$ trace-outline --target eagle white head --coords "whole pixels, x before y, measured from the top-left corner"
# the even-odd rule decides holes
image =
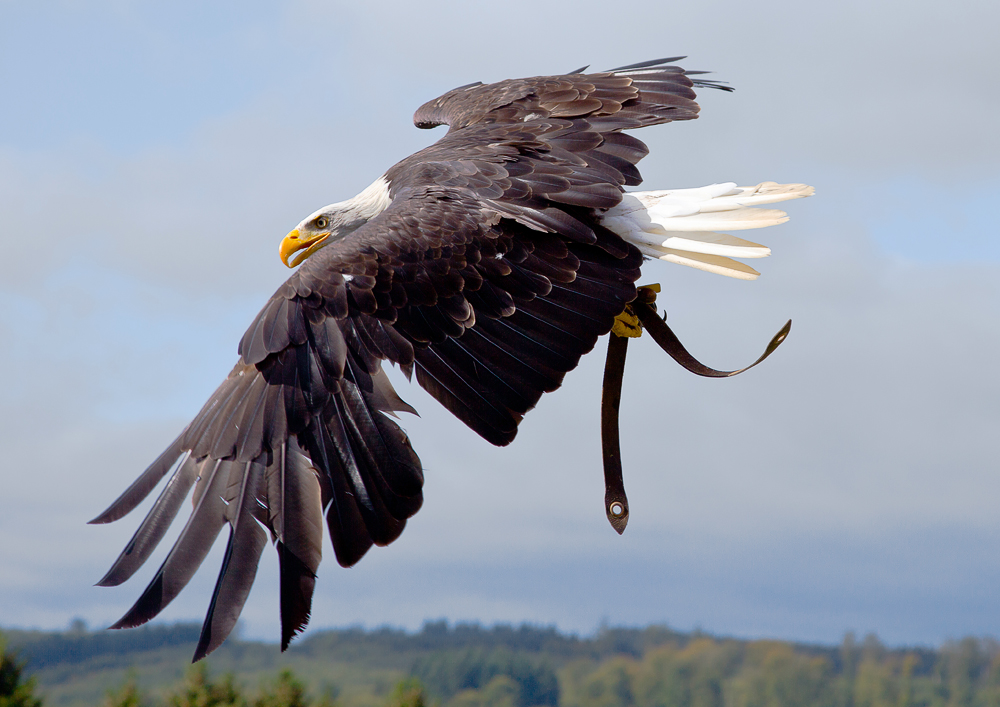
[[[300,222],[281,242],[279,252],[282,261],[290,268],[296,267],[327,243],[339,241],[353,232],[386,209],[391,202],[387,180],[382,176],[355,197],[323,207]],[[289,258],[296,252],[300,253],[289,263]]]

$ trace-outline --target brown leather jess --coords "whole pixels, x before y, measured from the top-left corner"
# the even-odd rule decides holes
[[[666,323],[666,314],[661,318],[654,305],[659,285],[638,286],[636,298],[618,318],[610,334],[603,382],[601,420],[603,462],[605,481],[605,509],[607,517],[613,528],[620,534],[624,533],[629,517],[628,499],[624,487],[620,449],[619,411],[624,370],[629,338],[639,338],[643,330],[648,331],[652,339],[681,366],[692,373],[705,377],[719,378],[735,376],[752,368],[770,356],[787,337],[791,328],[790,319],[771,340],[762,355],[750,365],[734,371],[720,371],[704,365],[691,355]]]

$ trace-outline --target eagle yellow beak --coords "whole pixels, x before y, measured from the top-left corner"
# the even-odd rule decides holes
[[[296,267],[315,252],[330,235],[329,231],[318,233],[303,237],[297,229],[293,229],[282,241],[279,248],[279,255],[283,263],[290,268]],[[301,250],[305,251],[289,263],[289,257]]]

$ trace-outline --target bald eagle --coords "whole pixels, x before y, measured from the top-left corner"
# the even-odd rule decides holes
[[[202,562],[223,526],[230,526],[229,541],[194,660],[219,647],[239,619],[269,533],[279,555],[282,650],[308,622],[325,523],[339,564],[349,568],[373,546],[392,543],[422,504],[423,467],[394,413],[415,411],[396,394],[381,366],[386,361],[398,366],[476,433],[497,446],[511,443],[523,415],[561,382],[636,297],[642,261],[652,257],[746,280],[758,273],[739,260],[768,256],[766,247],[719,232],[781,224],[786,214],[755,206],[810,195],[811,187],[765,183],[749,188],[727,183],[695,189],[625,192],[642,181],[636,165],[649,150],[626,130],[698,117],[694,88],[731,89],[676,66],[677,56],[595,73],[577,72],[459,87],[417,109],[416,127],[450,126],[441,140],[396,164],[356,197],[321,208],[298,224],[280,244],[280,258],[296,270],[263,307],[239,342],[239,362],[189,425],[129,488],[91,523],[114,522],[132,510],[172,471],[155,504],[99,586],[122,584],[148,559],[192,490],[193,511],[153,580],[115,628],[135,627],[150,620],[178,595]]]

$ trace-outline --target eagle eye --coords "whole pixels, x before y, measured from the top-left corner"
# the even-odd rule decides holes
[[[316,219],[314,223],[316,228],[321,229],[325,229],[329,224],[328,218],[324,216],[321,216]]]

